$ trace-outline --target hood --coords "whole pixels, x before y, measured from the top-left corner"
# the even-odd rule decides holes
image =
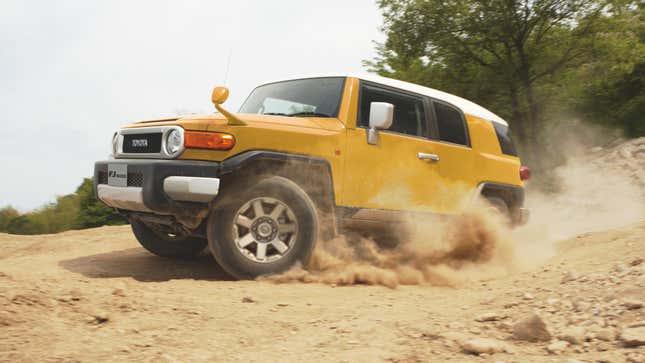
[[[223,127],[262,127],[260,128],[275,126],[291,128],[307,128],[331,130],[337,130],[343,127],[342,123],[336,118],[304,117],[294,117],[274,115],[248,114],[234,114],[248,125],[244,126],[234,126],[228,125],[228,120],[220,113],[212,114],[188,115],[175,118],[154,119],[137,122],[123,127],[126,128],[147,126],[153,126],[180,125],[186,129],[190,130],[201,131],[214,130]]]

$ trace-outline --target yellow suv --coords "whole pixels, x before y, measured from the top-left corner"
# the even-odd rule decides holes
[[[318,238],[330,238],[344,228],[384,227],[400,221],[402,214],[454,214],[460,201],[482,195],[514,224],[524,223],[528,215],[523,206],[524,194],[523,181],[531,172],[520,164],[505,121],[483,107],[454,95],[409,83],[372,75],[333,75],[281,81],[262,85],[254,89],[237,113],[231,113],[222,106],[228,95],[227,88],[216,87],[211,98],[219,113],[138,122],[122,127],[113,136],[113,156],[94,165],[95,194],[106,204],[117,209],[129,220],[137,240],[152,253],[168,257],[189,257],[202,251],[207,245],[218,263],[234,277],[247,278],[284,271],[298,262],[306,263]]]

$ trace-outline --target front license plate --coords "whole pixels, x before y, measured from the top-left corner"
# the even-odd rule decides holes
[[[108,185],[118,187],[127,187],[127,164],[108,164]]]

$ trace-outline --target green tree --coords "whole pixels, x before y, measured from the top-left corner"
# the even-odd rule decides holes
[[[528,156],[535,164],[539,160],[536,156],[540,151],[539,128],[543,110],[553,99],[552,87],[567,69],[578,67],[585,63],[593,52],[599,26],[613,5],[628,10],[631,2],[604,2],[588,0],[489,0],[482,1],[463,0],[379,0],[378,4],[383,12],[384,22],[383,29],[387,37],[385,43],[377,45],[378,58],[366,63],[373,72],[443,89],[472,99],[492,109],[510,121],[517,137],[528,146]]]
[[[75,224],[77,228],[90,228],[105,225],[117,225],[127,223],[121,215],[113,209],[106,206],[102,203],[94,196],[93,187],[93,180],[90,178],[85,178],[82,184],[77,188],[76,193],[79,199],[79,210],[76,219]]]
[[[7,232],[7,228],[9,224],[13,219],[17,218],[20,214],[17,210],[10,206],[8,206],[1,209],[0,210],[0,232]]]

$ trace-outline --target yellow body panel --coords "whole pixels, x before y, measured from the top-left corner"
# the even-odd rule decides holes
[[[385,130],[380,131],[378,145],[368,145],[366,135],[366,129],[356,127],[360,82],[357,78],[347,77],[338,118],[288,117],[252,114],[235,114],[235,118],[246,124],[230,124],[222,114],[188,116],[177,119],[153,121],[128,125],[132,127],[179,125],[188,130],[225,132],[235,136],[236,144],[231,150],[224,151],[188,149],[178,158],[183,159],[221,161],[249,150],[266,150],[317,157],[327,160],[331,168],[336,205],[353,207],[416,211],[451,212],[462,199],[474,191],[480,182],[493,182],[521,186],[519,175],[519,158],[502,154],[491,122],[466,114],[472,147],[468,147],[389,132]],[[442,160],[438,162],[417,159],[417,152],[438,154]]]

